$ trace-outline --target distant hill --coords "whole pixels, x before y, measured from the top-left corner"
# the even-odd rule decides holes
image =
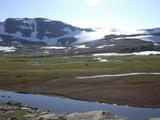
[[[78,40],[75,36],[79,34],[83,31],[89,32],[93,30],[89,29],[82,29],[78,27],[73,26],[59,21],[53,21],[48,19],[42,18],[32,18],[34,19],[26,18],[9,18],[4,21],[5,22],[0,23],[0,36],[3,37],[10,39],[10,43],[12,41],[16,41],[24,43],[37,43],[49,45],[70,45],[77,41]],[[9,42],[8,40],[7,42]]]
[[[67,24],[63,22],[59,21],[55,21],[44,18],[7,18],[4,22],[0,22],[0,53],[4,53],[12,52],[24,54],[29,53],[27,54],[32,54],[38,53],[39,55],[44,54],[86,54],[111,52],[124,53],[136,52],[147,51],[160,51],[160,28],[146,29],[141,29],[129,34],[125,33],[118,29],[114,28],[109,29],[105,28],[81,28]]]

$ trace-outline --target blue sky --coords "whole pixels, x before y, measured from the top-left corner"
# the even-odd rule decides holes
[[[4,21],[7,18],[11,17],[15,18],[32,17],[30,18],[39,17],[43,17],[48,18],[54,20],[58,20],[63,21],[70,24],[76,25],[82,27],[113,27],[126,29],[143,28],[147,28],[160,27],[160,0],[1,0],[0,3],[1,4],[0,11],[0,21]]]

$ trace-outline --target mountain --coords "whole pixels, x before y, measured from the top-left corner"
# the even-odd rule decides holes
[[[111,31],[113,30],[108,31],[104,37],[104,38],[98,40],[87,42],[85,43],[86,47],[91,48],[93,49],[90,49],[86,52],[93,53],[107,53],[111,52],[126,53],[136,52],[147,51],[160,51],[160,28],[154,28],[152,29],[142,29],[135,31],[132,33],[126,33],[122,31],[118,30]]]
[[[42,18],[32,18],[34,19],[25,18],[19,19],[21,18],[9,18],[4,21],[5,22],[0,23],[0,37],[7,40],[3,41],[8,43],[11,42],[22,42],[23,44],[26,43],[40,44],[49,45],[70,45],[74,43],[79,40],[76,37],[76,35],[79,35],[82,31],[89,32],[93,31],[90,29],[82,29],[78,27],[73,26],[59,21],[53,21],[48,19]]]
[[[81,28],[64,23],[60,21],[55,21],[43,18],[7,18],[4,22],[0,22],[0,55],[5,53],[26,54],[36,54],[40,55],[45,54],[49,55],[56,54],[81,54],[104,53],[114,52],[121,53],[126,53],[146,51],[160,51],[160,28],[146,29],[140,29],[134,32],[123,32],[122,30],[114,28],[89,28],[87,29]]]

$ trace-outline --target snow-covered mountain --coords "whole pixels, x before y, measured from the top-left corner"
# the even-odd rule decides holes
[[[160,28],[155,28],[151,29],[142,29],[135,31],[138,33],[126,35],[120,35],[123,36],[118,38],[120,39],[122,38],[125,39],[123,38],[128,39],[141,39],[142,40],[151,42],[156,43],[160,43]]]
[[[102,33],[104,34],[105,32],[105,36],[102,38],[94,41],[90,41],[85,43],[86,47],[91,48],[89,52],[92,53],[101,53],[110,52],[127,53],[135,52],[148,51],[160,51],[160,28],[146,29],[137,30],[133,31],[124,31],[116,29],[102,29],[101,27],[100,31],[102,35]],[[99,35],[100,35],[100,33],[96,34]],[[97,31],[98,30],[94,31],[97,32]]]
[[[76,42],[76,40],[77,42],[79,37],[75,37],[77,36],[83,32],[84,32],[88,33],[92,31],[91,29],[82,29],[78,27],[73,26],[59,21],[53,21],[48,19],[42,18],[36,18],[32,19],[26,18],[21,19],[19,18],[8,18],[10,19],[6,19],[4,22],[0,23],[0,36],[6,36],[11,37],[12,42],[13,41],[18,41],[16,40],[20,39],[27,42],[40,42],[49,45],[69,45]],[[18,42],[20,42],[19,40]]]
[[[32,18],[34,19],[26,18],[8,18],[4,22],[0,22],[0,51],[7,52],[13,52],[25,54],[28,53],[33,53],[33,51],[39,54],[45,53],[46,54],[57,54],[61,53],[66,54],[85,54],[92,53],[113,52],[126,53],[130,52],[153,51],[160,51],[160,28],[148,29],[142,29],[134,31],[124,31],[119,29],[113,28],[89,28],[87,29],[81,28],[64,23],[60,21],[53,21],[48,19],[42,18]]]
[[[58,21],[53,21],[48,19],[42,18],[32,18],[34,19],[26,18],[9,18],[2,22],[0,24],[0,34],[1,38],[6,38],[6,37],[11,40],[9,41],[16,42],[14,41],[22,42],[39,43],[49,45],[63,45],[61,46],[67,45],[71,45],[77,43],[82,44],[80,43],[91,42],[95,40],[100,40],[107,37],[107,38],[114,35],[115,39],[140,39],[145,41],[160,42],[160,28],[150,29],[144,29],[138,30],[133,33],[125,32],[119,29],[113,28],[107,29],[109,28],[100,28],[88,29],[84,29],[77,27]]]

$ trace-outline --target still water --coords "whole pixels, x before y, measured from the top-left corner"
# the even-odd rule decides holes
[[[93,111],[97,110],[101,110],[108,111],[115,114],[128,117],[132,120],[147,120],[152,117],[160,117],[160,109],[144,108],[135,107],[123,106],[107,104],[95,102],[81,101],[67,98],[52,96],[54,97],[49,96],[33,94],[24,94],[20,93],[8,92],[0,91],[0,101],[15,101],[20,102],[24,104],[44,110],[48,110],[52,112],[59,113],[65,113],[82,112]]]

